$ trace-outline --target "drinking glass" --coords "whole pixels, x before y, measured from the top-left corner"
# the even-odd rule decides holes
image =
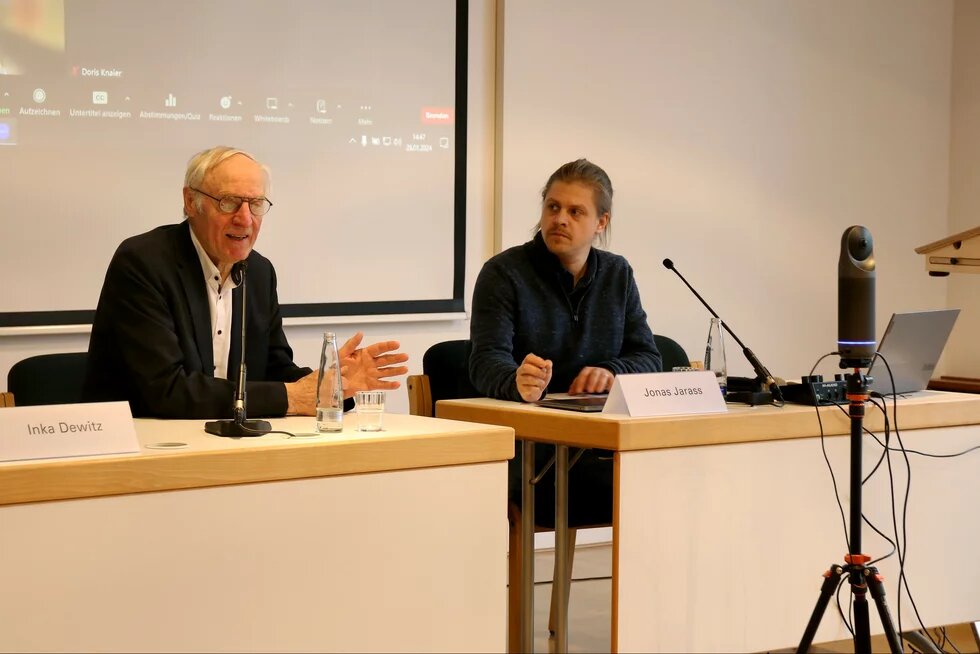
[[[382,430],[385,401],[385,391],[358,391],[355,395],[355,409],[358,420],[358,425],[357,430],[365,432],[374,432]]]

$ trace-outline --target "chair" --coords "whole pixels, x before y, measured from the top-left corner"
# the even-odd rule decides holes
[[[454,340],[437,343],[430,347],[423,356],[423,374],[408,376],[407,381],[409,400],[409,407],[411,415],[434,416],[434,402],[443,399],[458,399],[481,396],[469,381],[468,362],[470,351],[470,340]]]
[[[75,352],[38,355],[29,357],[14,364],[8,372],[7,383],[8,392],[13,395],[12,401],[18,406],[78,403],[82,402],[82,393],[86,371],[87,352]]]
[[[423,356],[423,374],[407,377],[410,413],[414,415],[434,416],[434,403],[443,399],[457,399],[481,396],[469,381],[468,364],[471,343],[467,340],[456,340],[437,343],[429,348]],[[509,535],[508,604],[508,651],[520,652],[520,587],[522,559],[521,507],[511,502],[508,507]],[[569,507],[568,525],[568,558],[566,570],[559,570],[556,563],[553,579],[557,580],[561,574],[570,581],[577,529],[610,526],[612,521],[612,506],[610,505],[606,516],[596,522],[594,510],[591,520],[586,520],[573,507]],[[666,336],[654,335],[655,342],[663,358],[663,370],[670,370],[676,366],[689,366],[691,363],[687,355],[677,342]],[[553,634],[556,613],[559,609],[567,612],[568,606],[559,607],[553,593],[548,628]],[[553,531],[553,525],[535,525],[535,531]]]
[[[662,357],[662,370],[669,372],[675,367],[687,367],[693,365],[687,354],[679,344],[669,337],[657,334],[655,334],[654,338],[656,346]]]

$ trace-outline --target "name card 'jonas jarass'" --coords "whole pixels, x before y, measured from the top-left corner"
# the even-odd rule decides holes
[[[645,388],[644,397],[661,397],[682,396],[703,395],[703,389],[699,387],[681,387],[675,386],[672,390],[668,388]]]

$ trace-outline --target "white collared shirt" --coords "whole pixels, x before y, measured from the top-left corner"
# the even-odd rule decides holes
[[[193,229],[190,229],[191,238],[201,263],[209,300],[211,331],[214,364],[213,377],[223,379],[228,379],[228,361],[230,354],[233,304],[232,299],[233,295],[232,290],[237,287],[230,275],[223,285],[220,280],[220,272],[211,260],[195,235]]]

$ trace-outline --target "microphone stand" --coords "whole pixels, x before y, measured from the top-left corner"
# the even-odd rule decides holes
[[[242,307],[241,312],[241,356],[239,373],[234,402],[234,418],[205,422],[205,431],[210,434],[225,437],[239,438],[243,437],[260,436],[268,433],[273,429],[268,421],[255,419],[249,420],[246,416],[246,365],[245,361],[246,343],[246,281],[247,261],[243,260],[236,264],[232,271],[232,279],[241,286]]]
[[[726,401],[743,402],[751,405],[768,404],[774,401],[783,402],[783,398],[777,382],[751,349],[746,346],[732,330],[726,321],[722,320],[719,316],[674,266],[673,262],[669,259],[664,259],[663,264],[665,268],[674,272],[704,306],[714,318],[719,319],[723,327],[742,349],[743,354],[752,367],[756,375],[754,382],[755,388],[762,390],[731,391],[731,377],[729,377],[729,389],[726,395]]]

